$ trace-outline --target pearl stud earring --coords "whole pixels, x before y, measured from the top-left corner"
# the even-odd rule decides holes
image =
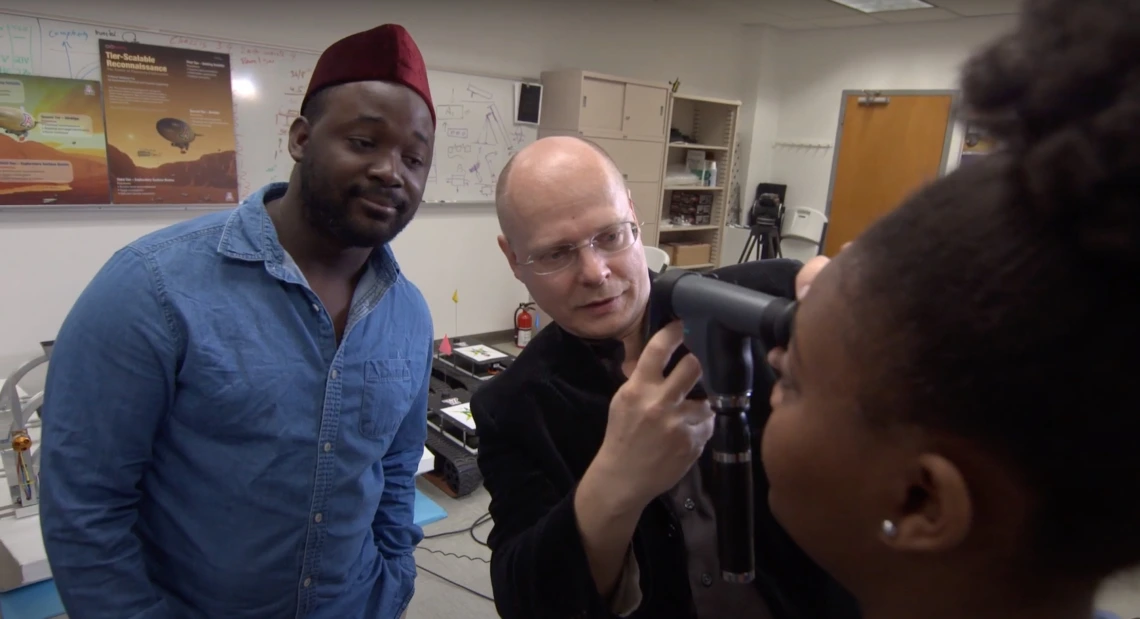
[[[894,538],[898,533],[896,525],[890,520],[884,520],[882,524],[882,531],[885,536],[889,538]]]

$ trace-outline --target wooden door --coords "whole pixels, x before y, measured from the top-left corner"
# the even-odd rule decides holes
[[[918,187],[936,178],[940,173],[950,121],[952,95],[883,95],[888,103],[860,104],[861,95],[846,96],[834,176],[824,254],[833,257],[844,243],[854,240],[879,218],[893,210]]]
[[[625,90],[623,136],[630,138],[653,139],[664,139],[667,131],[664,112],[668,99],[668,91],[664,88],[657,88],[635,84],[627,84]]]

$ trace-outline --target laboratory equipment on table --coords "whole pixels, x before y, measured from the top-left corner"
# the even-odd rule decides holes
[[[433,361],[432,375],[429,388],[428,433],[425,447],[435,456],[435,470],[423,476],[453,497],[462,497],[478,489],[483,480],[477,462],[479,443],[477,429],[470,410],[470,402],[473,395],[483,384],[507,368],[514,361],[514,357],[494,347],[483,345],[469,345],[458,340],[450,353],[438,355]]]
[[[22,391],[19,384],[29,373],[50,361],[54,341],[41,342],[43,353],[24,363],[7,377],[0,389],[0,411],[4,412],[6,421],[10,419],[6,439],[0,446],[0,457],[8,487],[10,504],[0,508],[0,594],[52,579],[42,538],[39,515],[40,486],[39,455],[39,420],[35,418],[40,411],[44,395],[42,391],[29,397],[21,397]]]

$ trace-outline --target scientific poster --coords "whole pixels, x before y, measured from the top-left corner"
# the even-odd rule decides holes
[[[35,76],[0,74],[0,206],[19,206],[109,204],[109,185],[100,82]]]
[[[110,172],[112,204],[228,204],[237,202],[238,183],[230,59],[228,54],[165,47],[113,40],[99,40],[107,131],[107,155]]]

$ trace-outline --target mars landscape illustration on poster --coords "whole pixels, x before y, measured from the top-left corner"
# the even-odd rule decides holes
[[[110,193],[100,82],[36,76],[0,74],[0,206],[82,205],[107,203]]]

